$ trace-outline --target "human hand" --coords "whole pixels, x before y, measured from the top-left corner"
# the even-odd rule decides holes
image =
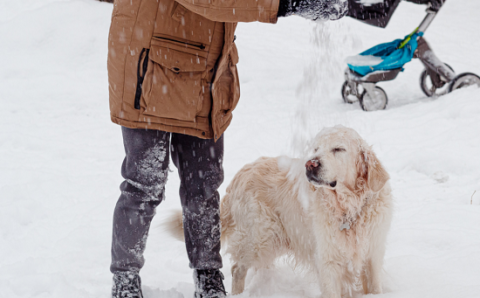
[[[348,0],[280,0],[280,4],[278,16],[280,17],[283,16],[298,15],[304,18],[316,21],[319,20],[337,20],[341,18],[347,14],[348,10]]]

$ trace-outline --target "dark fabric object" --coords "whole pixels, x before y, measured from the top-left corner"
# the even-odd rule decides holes
[[[349,8],[348,16],[371,25],[384,28],[386,27],[394,12],[401,0],[386,0],[382,3],[374,4],[367,6],[365,6],[355,0],[348,0]]]
[[[406,1],[418,4],[427,4],[432,0],[408,0]]]
[[[223,282],[224,277],[220,270],[194,270],[194,276],[195,289],[194,298],[222,298],[226,297],[226,293],[225,288]]]
[[[285,17],[286,15],[290,10],[289,8],[291,4],[289,3],[292,1],[288,0],[280,0],[279,8],[277,16],[280,17]]]
[[[197,269],[217,269],[222,267],[222,260],[220,254],[220,238],[219,195],[217,190],[223,181],[223,136],[216,142],[212,139],[201,139],[191,136],[154,130],[122,128],[126,157],[122,166],[122,176],[126,179],[120,186],[121,194],[114,211],[111,272],[128,271],[138,272],[144,265],[143,253],[145,248],[150,224],[155,213],[155,209],[164,198],[165,184],[167,180],[169,160],[170,154],[174,163],[178,168],[181,181],[180,196],[184,214],[184,225],[186,246],[191,267]]]
[[[405,0],[411,2],[418,4],[425,4],[425,5],[429,3],[431,4],[431,9],[435,10],[433,11],[438,11],[442,6],[444,4],[445,0]]]
[[[141,280],[139,275],[135,272],[115,272],[113,277],[112,298],[144,298],[142,291],[141,286]]]
[[[362,5],[358,0],[348,0],[348,8],[349,6],[348,16],[349,16],[365,23],[375,26],[385,28],[390,20],[393,14],[401,0],[386,0],[382,3],[374,4],[366,6]],[[418,4],[423,4],[427,5],[428,3],[432,3],[432,9],[437,10],[442,6],[445,0],[405,0],[411,2]]]

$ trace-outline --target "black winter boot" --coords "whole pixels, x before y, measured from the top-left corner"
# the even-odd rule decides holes
[[[226,292],[223,283],[224,275],[217,269],[212,269],[210,270],[194,270],[194,274],[195,290],[194,298],[222,298],[226,297]]]
[[[115,272],[113,278],[112,298],[143,298],[141,287],[141,281],[140,276],[135,272],[127,271],[125,272]]]

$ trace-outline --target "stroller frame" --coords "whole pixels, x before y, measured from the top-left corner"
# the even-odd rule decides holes
[[[440,60],[435,54],[423,36],[417,37],[418,46],[414,53],[413,58],[417,58],[421,61],[425,68],[421,75],[420,84],[423,91],[428,97],[443,95],[456,89],[475,84],[480,85],[480,77],[471,73],[464,73],[457,76],[452,68]],[[404,68],[398,68],[390,70],[383,70],[375,71],[363,76],[353,71],[347,67],[345,74],[345,82],[342,88],[342,97],[346,103],[352,103],[356,101],[348,99],[348,95],[355,95],[360,102],[362,109],[366,111],[385,109],[388,102],[387,96],[384,90],[376,85],[377,82],[394,80],[402,70]],[[427,14],[419,26],[414,33],[425,32],[435,18],[438,12],[427,7]],[[435,92],[447,84],[451,84],[447,91]],[[427,81],[430,77],[432,87],[427,87]],[[363,87],[363,92],[359,90],[359,86]]]

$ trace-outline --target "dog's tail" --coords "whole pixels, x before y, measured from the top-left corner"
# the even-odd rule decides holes
[[[184,236],[183,219],[182,210],[175,210],[167,219],[163,224],[164,227],[168,234],[169,234],[174,238],[180,241],[185,241]],[[225,245],[229,236],[233,230],[234,222],[230,212],[230,209],[228,205],[227,194],[221,203],[220,212],[221,234],[221,243]]]
[[[172,212],[172,213],[162,225],[165,229],[166,232],[174,238],[180,241],[185,241],[184,239],[183,218],[182,211],[180,210],[176,210]]]

